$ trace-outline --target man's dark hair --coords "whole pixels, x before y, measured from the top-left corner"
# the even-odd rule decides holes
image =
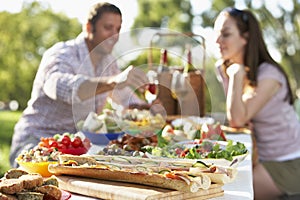
[[[103,3],[98,3],[91,7],[91,8],[88,14],[88,18],[87,19],[89,23],[91,23],[92,26],[95,27],[96,22],[101,18],[104,13],[114,13],[119,15],[122,16],[122,14],[119,8],[112,4],[105,2]]]

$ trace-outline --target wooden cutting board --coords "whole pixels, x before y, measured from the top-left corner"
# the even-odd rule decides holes
[[[85,178],[72,176],[56,176],[59,182],[59,187],[64,190],[70,191],[70,192],[103,199],[107,199],[134,200],[171,200],[194,199],[200,200],[205,199],[209,199],[214,197],[223,196],[224,192],[221,185],[216,184],[212,184],[211,188],[207,190],[200,190],[195,193],[189,193],[147,186],[122,182],[100,180],[98,179]]]

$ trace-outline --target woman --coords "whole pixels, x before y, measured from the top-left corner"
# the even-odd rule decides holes
[[[227,8],[220,13],[215,22],[215,29],[218,35],[216,41],[219,47],[222,58],[222,63],[219,69],[227,96],[226,101],[227,117],[229,122],[232,127],[241,127],[247,125],[251,125],[256,142],[258,153],[258,161],[254,163],[253,173],[254,193],[255,199],[275,199],[287,195],[293,195],[300,194],[300,166],[300,126],[293,105],[293,97],[288,79],[286,74],[278,63],[271,58],[263,39],[262,33],[257,20],[253,14],[247,10],[240,10],[233,8]]]

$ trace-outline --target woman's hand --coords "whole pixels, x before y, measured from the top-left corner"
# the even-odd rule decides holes
[[[231,65],[226,69],[226,71],[227,75],[231,78],[238,76],[240,78],[244,78],[245,74],[246,74],[244,65],[235,63]]]

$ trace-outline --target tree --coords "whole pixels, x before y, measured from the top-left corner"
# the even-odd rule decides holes
[[[0,60],[0,83],[1,87],[0,94],[0,100],[6,102],[13,99],[18,101],[21,109],[25,108],[26,104],[30,97],[32,84],[42,55],[44,51],[55,43],[62,40],[66,40],[75,36],[81,31],[81,24],[76,20],[67,18],[65,15],[55,13],[50,9],[38,2],[33,2],[31,3],[24,3],[22,11],[19,13],[14,14],[6,12],[0,12],[0,19],[0,43],[1,47],[0,52],[1,55]]]
[[[138,0],[139,10],[138,16],[137,16],[133,25],[133,28],[152,27],[158,27],[167,28],[182,32],[190,32],[192,29],[192,23],[193,17],[192,12],[192,8],[189,0]]]

